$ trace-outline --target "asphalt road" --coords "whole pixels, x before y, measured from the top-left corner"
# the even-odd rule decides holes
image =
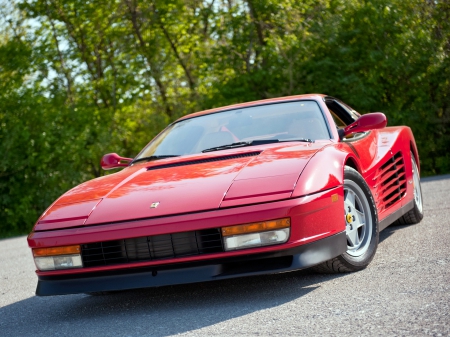
[[[376,256],[368,268],[358,273],[338,275],[321,275],[306,271],[189,285],[131,291],[105,296],[73,295],[49,297],[34,297],[36,281],[33,262],[24,237],[0,240],[0,336],[166,336],[170,335],[203,336],[225,335],[252,336],[377,336],[450,336],[450,201],[450,175],[422,180],[425,218],[419,225],[390,227],[380,234],[380,242]]]

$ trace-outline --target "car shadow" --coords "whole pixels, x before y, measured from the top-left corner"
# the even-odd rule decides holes
[[[404,228],[408,227],[410,225],[400,225],[392,224],[379,233],[379,243],[381,243],[388,238],[398,231],[400,231]]]
[[[267,309],[277,307],[307,295],[320,287],[321,283],[346,275],[324,275],[305,270],[290,273],[243,278],[203,283],[119,292],[103,296],[93,296],[84,294],[46,297],[32,297],[0,308],[0,327],[1,335],[10,336],[33,336],[59,334],[57,335],[69,334],[96,336],[139,336],[143,335],[164,336],[187,332]]]

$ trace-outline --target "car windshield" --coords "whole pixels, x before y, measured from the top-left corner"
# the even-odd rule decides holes
[[[318,105],[315,101],[296,101],[263,105],[231,110],[194,117],[177,122],[168,127],[164,131],[142,150],[135,160],[147,158],[160,158],[168,156],[176,156],[194,154],[210,149],[221,150],[215,148],[237,143],[250,143],[259,144],[263,141],[284,141],[330,139],[330,137],[324,118]]]

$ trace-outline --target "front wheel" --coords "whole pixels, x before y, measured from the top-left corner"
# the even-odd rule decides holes
[[[362,176],[354,169],[346,166],[344,169],[344,214],[346,227],[347,247],[347,251],[341,255],[312,268],[318,272],[327,273],[331,273],[352,272],[361,270],[368,266],[375,254],[377,248],[379,235],[378,230],[378,219],[375,204],[370,190]]]

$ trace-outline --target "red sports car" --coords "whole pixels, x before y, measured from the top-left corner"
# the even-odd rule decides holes
[[[156,137],[133,159],[107,153],[100,162],[104,169],[124,167],[122,171],[86,182],[68,191],[55,201],[38,220],[28,238],[39,276],[36,295],[51,295],[100,292],[207,281],[261,274],[275,273],[312,267],[324,272],[348,272],[361,270],[369,264],[377,249],[379,232],[395,221],[402,223],[418,223],[423,217],[418,153],[412,132],[407,126],[386,127],[386,116],[381,113],[360,114],[334,97],[314,94],[280,98],[234,105],[187,115],[172,123]]]

